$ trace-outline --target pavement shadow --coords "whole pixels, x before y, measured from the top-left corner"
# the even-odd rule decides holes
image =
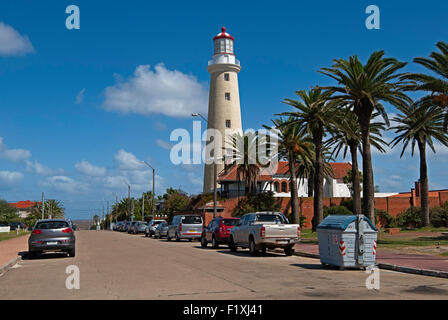
[[[326,267],[325,266],[318,264],[292,264],[289,266],[293,266],[305,269],[312,270],[318,270],[331,269],[336,270],[340,268]]]
[[[220,250],[218,248],[216,252],[229,255],[245,257],[252,258],[265,258],[269,257],[276,258],[282,258],[287,257],[283,254],[280,254],[271,252],[261,253],[261,252],[254,256],[249,255],[249,250],[239,250],[236,252],[232,252],[229,250]],[[202,247],[198,247],[201,248],[202,250]]]
[[[23,251],[25,252],[19,252],[19,255],[22,256],[22,260],[40,260],[53,259],[57,259],[68,258],[68,257],[67,253],[63,252],[46,253],[38,254],[33,257],[30,257],[28,251]]]

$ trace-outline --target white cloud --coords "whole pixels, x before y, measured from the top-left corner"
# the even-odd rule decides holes
[[[86,89],[84,87],[77,95],[75,101],[76,104],[82,104],[82,103],[84,100],[84,94]]]
[[[126,151],[122,149],[118,151],[118,152],[115,156],[115,161],[119,170],[141,170],[145,168],[145,165],[133,154]]]
[[[31,157],[31,152],[27,150],[21,149],[8,149],[7,146],[3,143],[3,139],[4,138],[0,137],[0,159],[3,159],[15,162],[23,161]]]
[[[7,25],[0,21],[0,56],[8,56],[23,55],[29,53],[33,53],[34,49],[28,37],[29,36],[23,36],[13,28],[11,26]]]
[[[151,70],[149,65],[141,65],[137,67],[133,75],[126,82],[118,79],[116,85],[105,88],[105,100],[102,105],[106,110],[147,115],[154,114],[161,114],[174,117],[190,117],[192,113],[206,111],[208,96],[206,88],[197,81],[196,77],[188,75],[176,70],[167,70],[163,64],[157,64],[154,71]]]
[[[13,186],[24,178],[23,174],[19,172],[1,171],[0,172],[0,188],[4,189],[5,188],[9,188]]]
[[[102,167],[95,166],[86,161],[82,161],[75,164],[75,168],[81,173],[88,176],[105,176],[106,174],[106,168]]]
[[[71,194],[83,193],[87,191],[88,190],[88,186],[86,184],[76,181],[69,177],[65,176],[54,176],[52,177],[48,177],[42,184],[43,186],[48,187],[64,192]]]
[[[171,150],[171,149],[173,145],[170,143],[160,139],[157,139],[156,142],[156,144],[160,146],[162,148],[166,150]]]
[[[36,161],[32,162],[27,160],[26,163],[26,171],[29,172],[38,174],[44,176],[51,176],[60,175],[64,173],[64,169],[52,169],[47,167]]]

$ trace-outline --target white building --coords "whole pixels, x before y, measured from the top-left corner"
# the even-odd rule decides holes
[[[290,190],[291,184],[290,179],[288,162],[283,161],[278,164],[277,171],[273,174],[261,174],[258,179],[257,186],[257,192],[273,191],[275,197],[290,197]],[[352,167],[350,163],[330,163],[335,176],[324,179],[324,197],[352,197],[348,185],[343,182],[343,178]],[[242,180],[238,187],[237,174],[237,166],[232,166],[226,170],[222,171],[218,179],[220,186],[219,193],[226,198],[231,198],[245,195],[245,184]],[[298,197],[308,197],[308,183],[307,179],[298,179]]]

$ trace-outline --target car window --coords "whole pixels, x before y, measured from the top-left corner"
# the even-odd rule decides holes
[[[38,222],[35,228],[35,229],[46,230],[51,229],[55,229],[68,228],[69,226],[67,222],[63,221],[49,221],[47,222]]]
[[[257,214],[257,221],[260,222],[272,222],[280,224],[287,224],[288,222],[286,218],[282,215],[276,214],[269,215],[267,214]]]
[[[222,219],[222,224],[226,226],[235,226],[239,221],[239,219]]]
[[[199,216],[185,216],[183,217],[182,218],[182,223],[185,224],[202,224],[202,218]]]

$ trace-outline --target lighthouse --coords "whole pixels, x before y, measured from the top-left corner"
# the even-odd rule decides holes
[[[210,74],[210,86],[208,116],[208,129],[217,129],[221,134],[221,147],[229,147],[225,142],[226,137],[225,133],[234,132],[242,132],[241,111],[240,106],[238,82],[238,74],[241,69],[240,63],[236,58],[234,51],[234,39],[230,34],[226,32],[226,28],[222,27],[221,33],[217,34],[213,39],[214,45],[214,53],[212,59],[208,63],[207,69]],[[203,192],[207,193],[212,191],[214,187],[214,164],[205,164],[204,173],[204,181]],[[216,170],[218,175],[224,168],[224,163],[221,161],[216,164]],[[208,136],[206,140],[213,144],[213,140]]]

